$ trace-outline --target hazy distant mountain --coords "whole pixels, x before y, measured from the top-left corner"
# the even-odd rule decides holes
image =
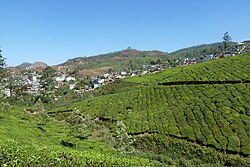
[[[36,62],[34,63],[27,67],[27,68],[31,69],[38,68],[44,68],[48,66],[46,63],[42,62]]]
[[[17,66],[15,67],[17,68],[27,68],[32,65],[32,64],[28,62],[25,62]]]

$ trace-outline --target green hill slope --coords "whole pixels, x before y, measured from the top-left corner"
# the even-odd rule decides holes
[[[14,107],[10,110],[3,110],[0,108],[0,162],[0,166],[117,166],[125,165],[123,166],[144,166],[150,164],[154,166],[161,163],[150,161],[148,159],[140,158],[136,156],[125,156],[106,146],[99,141],[95,140],[83,139],[77,137],[72,134],[72,126],[64,120],[58,121],[37,109],[31,108],[27,109]]]
[[[234,81],[239,82],[250,81],[250,54],[241,55],[232,57],[224,58],[219,59],[187,66],[182,66],[175,68],[168,69],[160,72],[156,74],[147,74],[140,77],[131,77],[123,79],[128,82],[145,83],[150,83],[171,84],[178,84],[177,81],[183,84],[188,82],[192,83],[204,81],[204,82],[215,81],[223,81],[227,82]]]
[[[250,55],[248,55],[250,54],[232,57],[221,59],[215,61],[211,61],[203,63],[198,64],[194,66],[190,66],[183,68],[181,72],[175,75],[170,76],[163,80],[162,83],[175,82],[185,82],[198,81],[196,82],[206,81],[210,82],[215,81],[226,81],[224,82],[236,81],[243,82],[250,81]]]
[[[250,100],[250,84],[235,84],[233,85],[202,85],[162,87],[142,87],[139,89],[117,94],[95,98],[74,104],[64,109],[66,110],[75,109],[79,110],[84,114],[89,114],[107,119],[116,120],[122,120],[127,124],[130,134],[156,133],[170,135],[179,138],[187,139],[191,141],[195,141],[205,145],[230,152],[250,154],[250,140],[249,136],[250,130]]]
[[[249,72],[250,59],[249,54],[211,61],[190,66],[173,68],[154,74],[137,77],[128,78],[123,81],[142,83],[148,83],[148,86],[138,86],[124,92],[93,98],[73,104],[67,107],[54,110],[53,112],[68,110],[78,110],[84,115],[88,114],[95,118],[110,122],[114,122],[122,120],[127,125],[129,133],[134,136],[140,136],[139,140],[148,136],[163,135],[168,136],[173,140],[181,140],[176,143],[183,146],[176,150],[183,150],[185,146],[181,141],[186,141],[193,146],[196,142],[201,147],[205,146],[204,154],[208,148],[216,150],[216,154],[225,153],[226,160],[231,155],[238,157],[238,155],[245,157],[238,162],[246,161],[250,163],[249,154],[250,156],[250,112],[250,85],[245,81],[249,81]],[[193,151],[192,156],[201,158]],[[222,161],[218,162],[225,165]]]
[[[94,97],[71,105],[46,112],[42,110],[38,113],[34,112],[40,110],[33,107],[27,109],[14,107],[10,111],[0,110],[0,165],[6,166],[37,166],[41,165],[50,166],[162,166],[166,165],[183,166],[247,166],[250,162],[250,101],[249,66],[250,62],[249,54],[216,60],[189,66],[173,68],[154,74],[128,78],[107,86],[99,92],[102,96]],[[125,125],[117,131],[118,124],[121,120]],[[121,151],[121,146],[133,148]],[[95,126],[90,125],[94,122]],[[116,143],[112,144],[113,139]]]
[[[168,53],[159,51],[141,51],[134,49],[132,49],[128,48],[128,49],[111,53],[103,54],[95,56],[87,57],[79,57],[72,59],[70,59],[64,63],[57,66],[63,66],[75,71],[81,73],[82,69],[85,73],[87,72],[83,70],[89,70],[93,71],[99,69],[103,71],[104,72],[109,70],[107,69],[112,69],[121,70],[129,68],[136,68],[146,64],[149,64],[151,61],[164,60],[169,57]]]
[[[179,57],[186,58],[198,58],[200,55],[205,54],[213,54],[217,51],[219,51],[219,47],[223,47],[223,43],[217,42],[219,43],[206,44],[194,46],[178,50],[169,54],[173,58],[181,58]],[[235,46],[236,43],[232,42],[228,44],[231,46]]]
[[[141,51],[134,49],[130,48],[123,50],[110,53],[87,57],[77,57],[69,60],[64,63],[57,65],[57,66],[63,67],[70,70],[71,72],[76,73],[76,75],[80,77],[86,75],[96,75],[107,72],[112,69],[113,70],[135,69],[140,68],[144,65],[148,65],[152,61],[156,62],[160,59],[160,62],[165,62],[170,59],[189,58],[200,58],[200,55],[208,54],[212,54],[218,51],[218,47],[223,45],[221,43],[214,43],[210,44],[206,44],[195,46],[190,47],[178,50],[174,52],[170,53],[155,50],[149,51]],[[235,45],[235,43],[231,43],[231,45]]]

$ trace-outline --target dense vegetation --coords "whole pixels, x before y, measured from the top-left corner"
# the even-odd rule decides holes
[[[117,81],[95,90],[92,94],[82,101],[49,111],[45,111],[43,106],[39,104],[33,107],[12,107],[7,103],[1,103],[0,114],[0,131],[1,135],[0,142],[0,165],[11,166],[43,165],[52,166],[161,166],[165,165],[186,166],[247,166],[250,162],[250,97],[249,70],[250,58],[247,54],[238,56],[220,59],[194,65],[178,67],[165,70],[155,74],[150,74],[139,77],[133,77]],[[63,106],[62,103],[56,106]]]
[[[124,120],[128,127],[128,131],[132,134],[148,133],[167,134],[179,138],[183,138],[216,148],[220,150],[225,150],[229,152],[241,153],[246,155],[250,154],[249,125],[250,117],[250,93],[250,84],[236,84],[234,85],[210,85],[188,86],[156,87],[145,87],[118,94],[95,98],[74,104],[64,109],[67,110],[76,109],[85,114],[89,114],[113,120]]]
[[[250,75],[249,71],[250,67],[250,58],[249,53],[248,55],[244,55],[240,56],[227,58],[216,60],[216,62],[212,61],[207,62],[205,63],[201,63],[194,66],[189,66],[182,69],[178,74],[167,77],[166,79],[162,81],[162,83],[171,82],[181,82],[198,81],[196,82],[205,81],[224,81],[231,82],[238,81],[242,82],[246,81],[250,81]]]
[[[191,47],[178,50],[169,54],[172,58],[181,58],[179,57],[186,58],[198,58],[201,56],[199,55],[209,54],[213,54],[218,52],[222,52],[221,51],[226,48],[224,48],[224,42],[222,43],[217,43],[207,44],[199,45]],[[234,46],[235,46],[236,43],[232,42],[227,42],[227,47]]]
[[[52,112],[71,110],[79,110],[83,115],[90,114],[92,118],[100,118],[105,121],[112,122],[123,120],[128,128],[128,133],[134,136],[144,136],[145,138],[138,140],[142,141],[146,140],[148,135],[163,135],[168,136],[172,139],[178,140],[179,145],[185,145],[180,141],[187,141],[190,145],[190,150],[195,142],[200,146],[206,146],[201,149],[207,153],[209,147],[215,151],[211,155],[224,152],[223,158],[215,162],[223,165],[227,164],[224,160],[229,158],[231,154],[234,158],[231,164],[238,162],[245,164],[249,163],[250,147],[250,140],[249,135],[250,129],[250,93],[250,84],[244,82],[249,80],[249,69],[250,59],[248,54],[216,60],[185,67],[179,67],[170,69],[154,74],[147,75],[140,77],[133,77],[123,80],[126,81],[140,83],[147,83],[147,86],[143,85],[132,88],[126,91],[109,95],[88,99],[84,101],[73,104],[67,107],[55,110]],[[158,85],[158,83],[172,83],[167,86]],[[214,82],[203,83],[203,81],[218,81],[218,83]],[[175,84],[181,81],[185,81],[181,85]],[[236,161],[234,155],[240,155]],[[195,81],[191,85],[187,84],[190,81]],[[198,156],[194,153],[192,153],[193,158]],[[139,142],[137,146],[143,143]],[[201,162],[205,163],[207,159]],[[154,140],[158,140],[157,136]]]
[[[114,166],[122,166],[120,165],[129,166],[133,165],[140,166],[144,166],[150,164],[154,166],[161,163],[144,158],[140,158],[136,156],[126,155],[120,153],[111,148],[106,146],[99,141],[87,138],[83,139],[76,135],[75,125],[69,125],[70,120],[64,120],[58,121],[46,114],[40,107],[30,108],[10,108],[10,106],[1,104],[0,113],[0,135],[1,133],[0,142],[0,166]],[[73,119],[71,114],[71,120]]]
[[[202,81],[209,83],[211,81],[217,81],[232,82],[230,83],[237,82],[242,82],[250,80],[250,75],[249,71],[250,67],[250,55],[248,54],[243,55],[219,59],[201,63],[194,65],[184,66],[180,66],[175,68],[171,68],[160,72],[156,74],[148,74],[138,77],[133,77],[123,79],[128,82],[143,83],[154,83],[167,84],[171,85],[180,83],[185,84],[189,82],[196,84]]]
[[[125,157],[120,155],[116,155],[108,153],[104,153],[91,151],[87,151],[65,150],[65,148],[52,146],[52,147],[43,146],[43,147],[32,144],[33,143],[24,145],[17,142],[11,140],[7,140],[7,141],[0,145],[1,146],[0,155],[0,165],[7,166],[66,166],[87,166],[85,167],[94,166],[98,167],[101,166],[129,166],[133,165],[138,166],[145,166],[149,165],[156,166],[161,164],[154,162],[146,159],[130,157]]]

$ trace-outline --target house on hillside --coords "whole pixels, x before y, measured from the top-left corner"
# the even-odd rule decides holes
[[[5,92],[5,93],[7,97],[11,97],[11,90],[10,89],[6,89]]]
[[[121,71],[120,74],[122,76],[126,76],[128,74],[124,71]]]
[[[200,58],[201,62],[212,60],[214,56],[213,54],[209,54],[207,55],[201,55]]]
[[[235,47],[230,47],[226,49],[223,54],[223,57],[233,56],[239,54],[239,50]]]
[[[244,47],[242,51],[243,52],[250,52],[250,40],[245,41],[243,42],[245,46]]]
[[[55,80],[58,82],[64,82],[66,77],[65,75],[63,75],[55,77]]]
[[[75,79],[77,78],[69,76],[67,77],[66,78],[67,83],[68,82],[73,81],[77,80]]]
[[[107,73],[106,73],[102,75],[105,77],[103,78],[107,78],[111,77],[111,74]]]

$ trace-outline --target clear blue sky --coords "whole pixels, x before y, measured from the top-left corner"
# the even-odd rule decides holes
[[[124,49],[130,46],[139,50],[158,50],[170,52],[185,47],[207,43],[222,41],[223,34],[228,31],[234,41],[239,42],[250,38],[250,0],[0,0],[0,46],[3,52],[3,56],[7,58],[7,64],[11,66],[19,64],[26,61],[30,62],[41,61],[45,62],[51,65],[62,63],[68,59],[80,56],[88,56],[116,51]]]

